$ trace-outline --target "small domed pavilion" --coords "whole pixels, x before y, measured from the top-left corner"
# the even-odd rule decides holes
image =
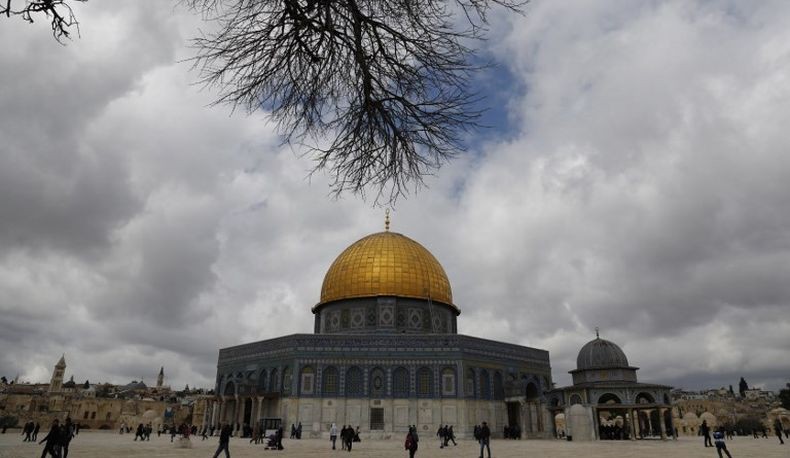
[[[564,432],[575,440],[657,438],[666,439],[668,433],[672,434],[670,386],[637,382],[636,368],[630,365],[624,352],[617,344],[600,338],[596,328],[596,338],[583,346],[578,355],[576,369],[571,371],[574,385],[555,389],[546,393],[553,418],[561,414],[566,428]]]

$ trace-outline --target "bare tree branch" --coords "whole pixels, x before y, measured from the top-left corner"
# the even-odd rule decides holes
[[[374,189],[377,201],[391,202],[423,184],[423,180],[464,149],[463,134],[479,125],[479,97],[469,89],[469,76],[480,67],[471,63],[473,50],[463,44],[482,37],[487,28],[487,14],[494,5],[518,12],[527,0],[179,0],[217,26],[217,32],[203,34],[192,42],[197,51],[193,64],[201,70],[201,84],[220,89],[216,104],[227,104],[250,112],[267,109],[287,142],[304,145],[316,164],[315,170],[328,170],[333,178],[332,188],[336,195],[348,190],[363,195]],[[71,5],[85,0],[0,0],[0,15],[17,16],[31,23],[39,16],[47,17],[57,42],[70,37],[72,26],[80,33]],[[468,26],[460,29],[454,19],[458,13]],[[11,6],[14,1],[24,4],[16,9]]]
[[[423,179],[463,149],[462,134],[475,127],[481,113],[476,107],[477,96],[468,90],[469,74],[479,68],[470,63],[472,51],[462,43],[483,36],[489,9],[496,4],[517,12],[524,2],[512,0],[183,0],[187,5],[218,25],[218,32],[203,35],[192,42],[198,51],[193,64],[202,71],[201,83],[221,91],[216,103],[251,111],[267,109],[287,141],[305,145],[316,162],[316,170],[328,169],[334,180],[331,187],[336,194],[347,190],[362,194],[375,189],[377,201],[391,201],[423,184]],[[452,12],[459,11],[470,26],[464,30],[456,29]]]
[[[0,6],[0,15],[6,15],[6,17],[19,16],[24,20],[30,23],[34,23],[34,17],[44,16],[50,21],[52,33],[54,37],[59,43],[63,44],[63,39],[70,38],[70,28],[74,26],[79,36],[79,26],[70,3],[77,2],[85,2],[88,0],[23,0],[25,5],[17,9],[12,8],[12,0],[6,0],[4,6]]]

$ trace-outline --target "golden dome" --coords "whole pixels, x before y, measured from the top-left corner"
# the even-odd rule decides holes
[[[380,232],[372,234],[357,241],[344,250],[334,261],[324,278],[320,302],[316,307],[335,300],[366,297],[387,296],[428,299],[450,305],[458,312],[452,302],[452,294],[449,281],[443,268],[432,254],[420,244],[402,234],[391,232]]]

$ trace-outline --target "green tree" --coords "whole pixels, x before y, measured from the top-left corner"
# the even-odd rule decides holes
[[[747,383],[743,377],[741,377],[739,383],[739,392],[741,397],[744,397],[745,395],[746,390],[750,389],[749,388]]]
[[[13,428],[17,426],[18,422],[18,418],[16,416],[8,415],[2,415],[4,416],[0,416],[0,428],[5,427],[9,428]]]

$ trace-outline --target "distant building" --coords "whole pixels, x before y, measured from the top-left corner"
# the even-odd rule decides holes
[[[704,420],[711,427],[723,426],[734,430],[739,420],[745,418],[755,418],[761,420],[768,428],[776,417],[790,426],[790,418],[785,420],[782,413],[778,408],[779,404],[775,392],[754,388],[745,390],[743,397],[723,387],[718,389],[711,389],[696,391],[673,390],[671,394],[673,399],[673,424],[680,435],[688,435],[693,436],[698,434],[700,426]],[[741,433],[748,434],[748,430]]]
[[[68,417],[85,428],[104,429],[118,429],[121,424],[134,425],[151,422],[153,426],[184,422],[202,427],[205,417],[206,404],[213,396],[197,389],[186,393],[175,393],[163,384],[164,370],[160,369],[156,388],[147,387],[141,380],[124,385],[76,383],[73,376],[64,383],[66,363],[64,354],[56,364],[49,384],[37,384],[15,383],[0,385],[0,416],[16,416],[20,423],[32,420],[47,426],[55,417],[62,420]]]

